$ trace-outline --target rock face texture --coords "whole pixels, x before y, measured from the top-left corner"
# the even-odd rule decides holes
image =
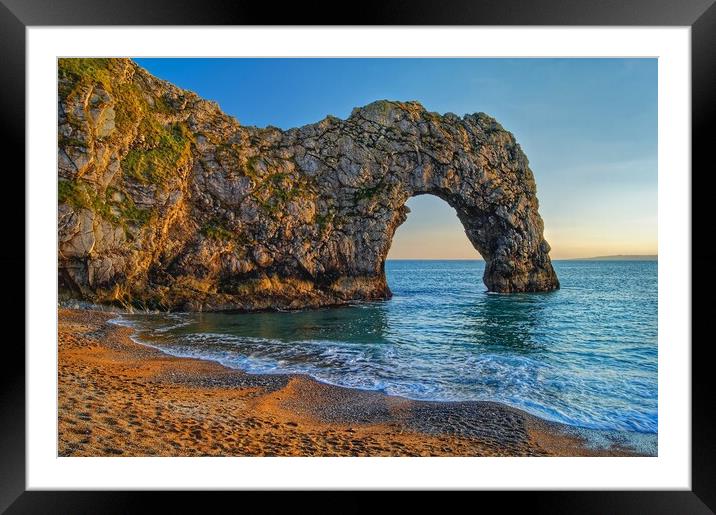
[[[180,310],[243,310],[304,308],[391,297],[383,269],[395,230],[407,217],[406,201],[415,195],[430,194],[440,197],[455,209],[470,241],[486,261],[484,281],[489,290],[499,292],[548,291],[559,287],[543,234],[534,179],[526,158],[512,135],[486,114],[440,115],[426,111],[419,103],[379,101],[353,111],[346,121],[330,116],[317,123],[290,130],[242,126],[215,104],[158,79],[127,59],[63,59],[59,61],[58,193],[58,270],[61,295],[128,306]]]

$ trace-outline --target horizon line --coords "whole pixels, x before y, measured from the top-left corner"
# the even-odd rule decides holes
[[[589,256],[579,257],[566,257],[550,258],[554,261],[565,260],[579,260],[605,258],[627,257],[658,257],[658,254],[612,254],[608,255]],[[408,261],[412,260],[431,261],[485,261],[485,259],[480,257],[476,258],[429,258],[416,257],[404,258],[393,258],[389,257],[385,260],[396,261]]]

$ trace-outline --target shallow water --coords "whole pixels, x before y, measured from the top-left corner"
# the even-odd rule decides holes
[[[657,263],[645,261],[558,261],[554,263],[562,288],[556,292],[506,295],[488,294],[482,281],[483,261],[387,261],[386,272],[394,297],[389,301],[358,304],[348,307],[285,313],[126,315],[123,320],[138,329],[140,339],[173,355],[208,358],[228,366],[258,373],[299,372],[333,384],[381,391],[416,399],[447,400],[490,400],[503,402],[547,419],[585,428],[657,432]]]

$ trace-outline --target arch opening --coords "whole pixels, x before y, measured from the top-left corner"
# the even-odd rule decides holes
[[[448,202],[436,195],[428,193],[423,193],[411,197],[406,204],[409,213],[405,221],[397,228],[392,240],[390,249],[387,256],[387,260],[483,260],[482,256],[470,241],[466,234],[464,226],[457,215],[457,211]]]
[[[381,264],[382,272],[394,246],[393,240],[400,227],[407,223],[409,228],[417,222],[407,222],[408,214],[412,211],[408,205],[426,199],[435,211],[442,214],[443,221],[463,252],[462,256],[449,256],[451,246],[438,238],[431,238],[428,230],[422,239],[426,245],[431,245],[434,254],[428,258],[423,248],[423,256],[414,255],[416,259],[481,259],[485,261],[483,281],[489,291],[507,293],[512,292],[549,291],[560,287],[549,257],[550,245],[543,239],[543,223],[537,212],[537,201],[532,190],[514,193],[499,185],[492,190],[463,184],[446,184],[445,176],[454,176],[450,167],[441,167],[439,175],[430,173],[427,181],[424,174],[409,192],[405,201],[395,212],[396,222]],[[393,259],[402,252],[399,246],[392,254]],[[408,237],[419,238],[419,230],[412,235],[408,229]],[[440,215],[429,222],[440,224]],[[467,242],[456,235],[461,232],[466,236]],[[455,217],[462,228],[460,232]],[[403,236],[398,236],[400,246]]]

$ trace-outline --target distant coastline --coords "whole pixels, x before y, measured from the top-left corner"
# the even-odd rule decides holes
[[[628,254],[624,255],[618,255],[598,256],[592,257],[556,258],[552,258],[552,261],[637,261],[658,261],[658,255],[632,255]],[[421,258],[388,258],[387,261],[485,261],[481,258]]]
[[[615,261],[658,261],[658,255],[611,255],[607,256],[600,256],[584,258],[572,258],[572,260],[606,261],[608,260]]]

